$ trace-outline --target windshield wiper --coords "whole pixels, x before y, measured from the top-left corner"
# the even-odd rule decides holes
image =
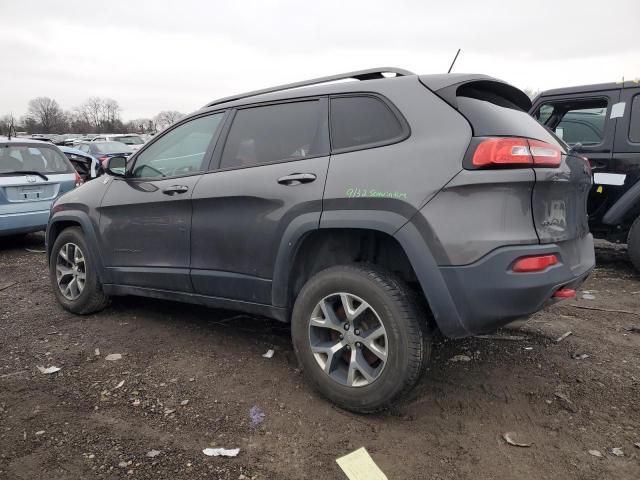
[[[18,171],[4,172],[0,173],[1,176],[14,175],[36,175],[42,178],[46,181],[50,180],[47,176],[37,171],[33,171],[22,170]]]

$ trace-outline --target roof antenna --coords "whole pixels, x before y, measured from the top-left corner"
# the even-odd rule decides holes
[[[459,54],[461,51],[461,49],[459,48],[451,64],[447,73],[451,73],[451,71],[457,59]]]

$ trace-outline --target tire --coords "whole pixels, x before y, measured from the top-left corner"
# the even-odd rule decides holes
[[[71,227],[62,231],[54,243],[49,261],[50,278],[54,294],[62,307],[73,313],[84,315],[99,311],[106,307],[110,299],[104,293],[96,272],[96,262],[85,240],[82,230],[78,227]],[[62,249],[69,245],[73,245],[74,247],[68,247],[67,254],[72,259],[75,255],[78,260],[76,274],[76,288],[65,291],[74,298],[68,298],[63,291],[58,281],[58,271],[60,266],[68,271],[74,269],[74,262],[66,262],[59,256]],[[63,276],[62,285],[71,283],[69,278],[73,278],[74,273]],[[84,281],[80,292],[78,285],[80,281],[81,274],[84,274]],[[80,251],[79,256],[76,252],[76,247]]]
[[[628,250],[628,254],[632,264],[639,273],[640,271],[640,216],[638,216],[633,223],[630,229],[628,236],[627,242]]]
[[[426,320],[426,314],[415,295],[399,277],[376,266],[355,264],[331,267],[316,274],[304,285],[295,302],[292,315],[292,339],[295,353],[306,378],[321,394],[342,408],[361,413],[371,413],[387,408],[406,394],[415,386],[429,359],[431,348],[431,337]],[[345,309],[355,313],[368,306],[363,312],[350,321],[346,316]],[[378,323],[383,327],[384,335],[372,343],[369,339],[381,333]],[[330,360],[327,347],[331,345],[337,351]],[[385,353],[383,362],[379,352]],[[343,326],[350,323],[349,331]]]

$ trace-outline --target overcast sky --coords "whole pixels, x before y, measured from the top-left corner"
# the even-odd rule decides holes
[[[378,66],[398,66],[420,73],[438,73],[446,71],[458,47],[463,49],[453,71],[483,73],[501,78],[521,88],[541,89],[640,77],[640,42],[638,38],[640,0],[613,0],[497,1],[493,0],[389,1],[361,0],[285,1],[170,1],[0,0],[0,114],[24,115],[28,100],[39,95],[55,98],[64,109],[71,109],[90,96],[112,97],[120,103],[124,120],[152,116],[162,110],[194,111],[212,99],[243,91],[324,75]]]

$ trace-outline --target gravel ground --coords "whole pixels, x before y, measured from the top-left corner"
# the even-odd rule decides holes
[[[142,478],[147,479],[345,479],[334,460],[364,445],[389,479],[640,479],[640,333],[628,329],[640,325],[640,277],[624,262],[624,248],[600,243],[597,252],[599,265],[576,300],[566,301],[498,333],[516,338],[478,338],[436,342],[431,366],[405,403],[381,415],[359,416],[337,409],[310,389],[297,368],[286,325],[232,313],[149,299],[121,298],[99,314],[79,318],[60,309],[49,287],[42,234],[20,239],[0,242],[0,479]],[[207,447],[241,448],[237,458],[206,457],[201,450]],[[503,433],[512,431],[514,440],[533,444],[527,449],[506,444]],[[264,412],[264,422],[253,426],[249,411],[254,406]],[[58,373],[42,374],[36,367],[60,366]],[[272,359],[261,357],[270,347],[276,351]],[[122,354],[121,360],[108,361],[108,354]],[[555,340],[569,330],[573,333],[559,343]],[[613,455],[612,448],[621,448],[623,456]],[[599,450],[601,457],[590,455],[589,450]],[[462,361],[450,361],[461,354]]]

